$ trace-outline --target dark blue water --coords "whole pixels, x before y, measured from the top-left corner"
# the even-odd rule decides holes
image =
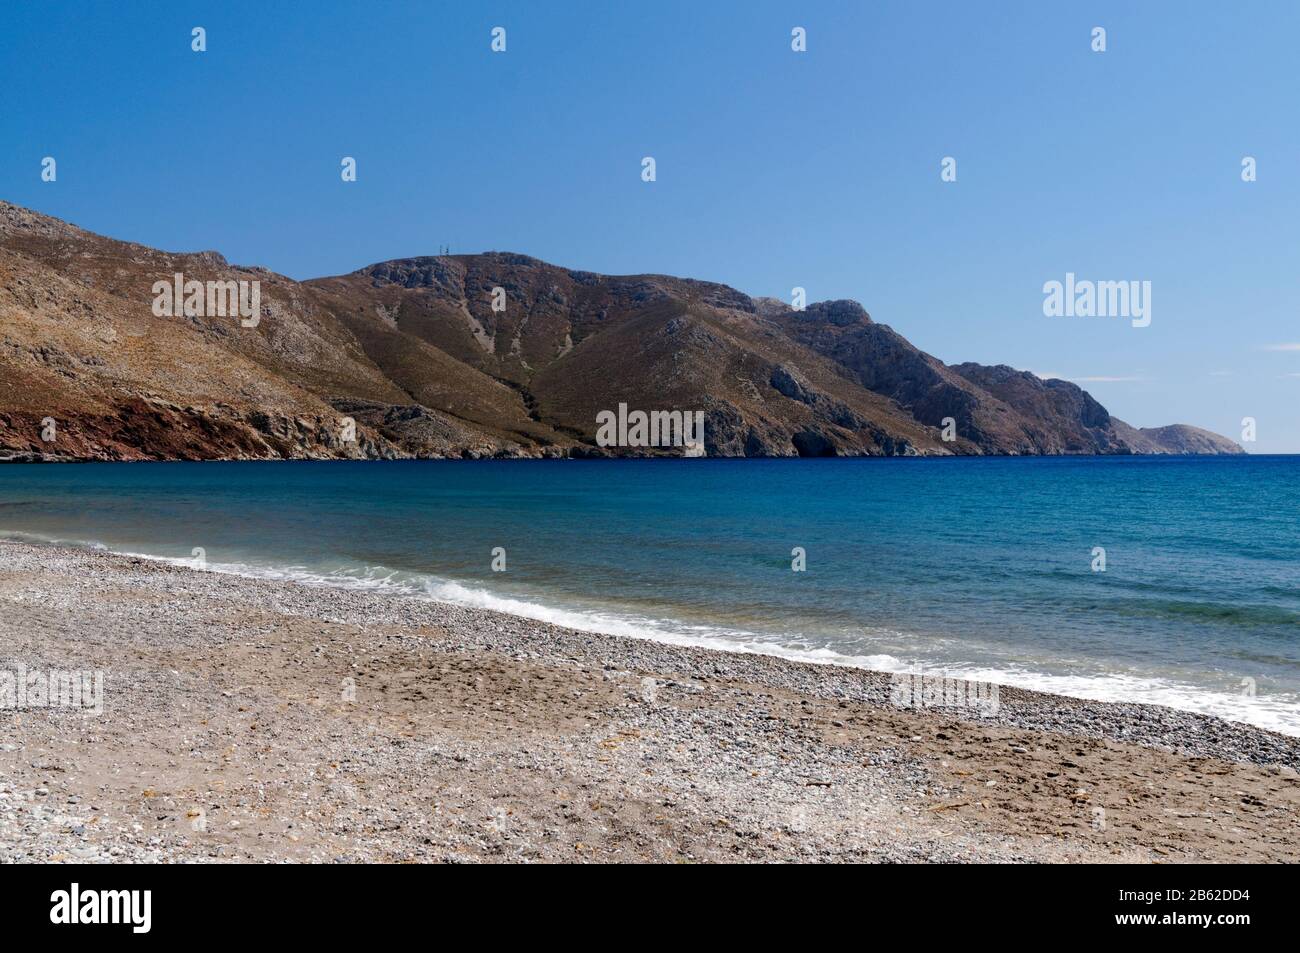
[[[0,531],[187,560],[199,546],[210,569],[288,576],[318,583],[369,586],[498,608],[590,629],[758,650],[888,669],[955,674],[1091,697],[1147,701],[1212,712],[1300,734],[1300,457],[1048,458],[128,464],[0,467]],[[807,571],[792,572],[792,548],[806,550]],[[505,549],[506,572],[491,571],[495,547]],[[1105,572],[1093,571],[1095,546],[1105,549]]]

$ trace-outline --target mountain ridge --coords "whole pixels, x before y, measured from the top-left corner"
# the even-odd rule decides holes
[[[0,201],[0,458],[72,460],[635,456],[681,454],[681,448],[597,446],[597,414],[624,404],[645,411],[704,411],[706,453],[713,456],[1241,453],[1233,441],[1189,425],[1139,429],[1117,420],[1080,387],[1000,365],[948,364],[916,348],[852,300],[816,302],[799,312],[777,299],[756,298],[720,283],[662,275],[605,276],[510,252],[402,258],[300,283],[261,267],[232,265],[218,252],[172,253],[101,236],[52,217]],[[178,272],[199,281],[258,281],[261,298],[256,328],[225,317],[156,317],[150,288]]]

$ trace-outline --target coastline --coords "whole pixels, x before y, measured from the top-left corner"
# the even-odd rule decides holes
[[[205,572],[130,556],[0,541],[0,594],[5,668],[102,670],[106,675],[102,716],[46,707],[0,713],[0,860],[481,860],[1260,861],[1300,859],[1300,738],[1160,706],[1091,701],[1002,687],[996,714],[896,707],[888,673],[576,631],[497,612],[417,599]]]
[[[386,460],[451,462],[516,461],[522,463],[553,462],[603,462],[629,460],[648,461],[675,461],[689,459],[703,459],[738,462],[756,460],[779,461],[842,460],[917,460],[1055,458],[1076,459],[1099,458],[1183,459],[1197,458],[1297,456],[1291,453],[1234,453],[1151,451],[1120,453],[1072,452],[1026,454],[961,452],[953,451],[948,453],[902,454],[863,454],[839,456],[758,455],[752,456],[728,454],[694,458],[672,453],[576,453],[532,456],[511,454],[495,456],[420,456],[377,458]],[[203,463],[353,463],[373,459],[337,456],[237,457],[150,457],[107,459],[89,456],[73,456],[30,451],[5,450],[0,458],[0,464],[86,463],[91,464],[116,463],[135,464],[170,463],[190,464]]]

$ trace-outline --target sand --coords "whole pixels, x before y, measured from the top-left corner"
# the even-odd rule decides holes
[[[889,675],[578,632],[498,613],[367,592],[313,587],[198,571],[118,555],[0,542],[0,670],[103,672],[103,713],[37,705],[0,711],[0,861],[481,862],[485,861],[1250,862],[1300,860],[1300,739],[1157,706],[1099,703],[1001,688],[995,715],[969,707],[915,709],[896,706]]]

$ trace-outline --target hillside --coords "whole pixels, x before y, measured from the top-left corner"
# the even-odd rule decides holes
[[[97,235],[0,201],[0,456],[18,459],[205,459],[589,456],[681,453],[680,449],[596,446],[597,414],[624,404],[637,410],[704,411],[706,453],[729,456],[1128,453],[1240,453],[1228,439],[1185,425],[1137,430],[1115,419],[1080,387],[1000,366],[944,365],[850,301],[820,302],[801,312],[715,283],[656,275],[603,276],[508,253],[414,258],[375,264],[347,275],[297,282],[264,269],[232,265],[216,252],[170,253]],[[154,284],[181,272],[187,280],[260,282],[260,320],[251,328],[230,317],[157,317],[152,309]],[[942,439],[943,422],[955,421],[956,439]],[[494,288],[504,289],[504,310],[493,310]]]

